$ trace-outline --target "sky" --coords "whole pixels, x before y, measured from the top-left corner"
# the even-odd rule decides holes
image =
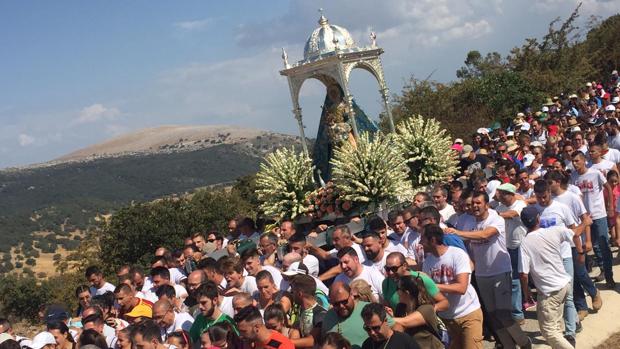
[[[542,37],[555,17],[567,18],[579,1],[573,0],[411,0],[253,1],[63,0],[59,1],[1,0],[0,8],[0,169],[48,161],[70,152],[133,130],[164,125],[193,125],[226,124],[297,134],[287,82],[279,73],[283,66],[281,51],[285,47],[290,61],[302,60],[305,41],[316,27],[321,7],[330,23],[345,27],[361,47],[367,45],[370,31],[376,32],[378,45],[385,50],[382,60],[390,93],[399,93],[411,76],[447,82],[456,79],[455,73],[470,50],[508,52],[512,47],[521,45],[526,37]],[[351,91],[358,104],[374,119],[382,109],[376,81],[364,70],[355,70],[351,79]],[[309,80],[302,86],[301,103],[307,137],[316,135],[325,89],[317,80]],[[581,18],[584,22],[591,14],[605,18],[618,12],[620,0],[583,0]]]

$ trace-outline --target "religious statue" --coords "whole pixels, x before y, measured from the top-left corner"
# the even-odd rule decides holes
[[[316,169],[315,178],[318,182],[326,181],[330,179],[331,175],[331,166],[329,162],[333,155],[334,149],[346,142],[350,143],[352,147],[356,147],[356,142],[347,110],[346,100],[344,100],[342,88],[336,83],[333,83],[328,86],[316,140],[314,145],[313,154],[313,163]],[[376,132],[378,128],[373,121],[369,119],[353,100],[353,108],[358,132],[368,132],[372,133]]]

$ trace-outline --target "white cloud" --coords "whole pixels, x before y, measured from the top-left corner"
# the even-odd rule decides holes
[[[35,142],[35,138],[29,135],[22,133],[23,134],[19,134],[18,139],[19,145],[23,147],[29,146]]]
[[[73,122],[79,124],[87,123],[91,123],[96,122],[102,120],[113,120],[120,115],[120,111],[116,108],[113,107],[109,108],[99,103],[97,103],[84,108],[79,112],[78,117]]]
[[[205,29],[213,23],[213,19],[211,18],[207,18],[203,19],[178,22],[174,23],[174,27],[187,31],[196,31]]]

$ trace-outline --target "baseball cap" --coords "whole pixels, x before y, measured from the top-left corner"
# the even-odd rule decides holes
[[[514,137],[514,131],[511,131],[507,132],[506,136],[509,137]]]
[[[600,84],[597,84],[596,88],[598,89],[602,89],[604,87]]]
[[[543,106],[541,110],[543,111],[541,112],[547,112],[549,111],[549,107],[547,106]]]
[[[306,275],[308,274],[308,270],[306,266],[301,262],[295,262],[290,265],[286,271],[282,272],[282,275],[289,276],[302,275]]]
[[[617,108],[613,105],[609,105],[605,107],[605,111],[608,112],[614,112],[616,109]]]
[[[457,150],[455,151],[461,152],[463,148],[462,144],[456,143],[451,146],[452,151],[453,150]]]
[[[456,144],[462,144],[464,143],[463,139],[459,138],[456,138],[453,143]]]
[[[543,145],[541,142],[538,141],[534,141],[530,143],[530,147],[541,147],[542,149]]]
[[[136,318],[143,317],[152,318],[152,307],[148,306],[142,302],[136,306],[129,312],[124,315],[127,317]]]
[[[537,219],[539,218],[540,214],[537,208],[533,206],[526,206],[521,212],[521,219],[523,223],[526,227],[533,227],[535,224]]]
[[[579,97],[575,94],[571,94],[569,97],[569,99],[576,99]]]
[[[485,135],[489,133],[489,129],[485,128],[478,128],[476,132],[479,134]]]
[[[524,131],[529,131],[531,126],[529,123],[525,123],[521,126],[521,130]]]
[[[46,346],[51,344],[55,345],[56,343],[54,336],[49,332],[45,331],[39,333],[33,338],[31,343],[30,348],[35,349],[40,349]]]
[[[611,102],[612,104],[616,104],[620,103],[620,97],[618,96],[616,96],[612,98]]]
[[[525,154],[523,158],[524,166],[529,167],[533,162],[535,158],[536,157],[532,154]]]
[[[591,82],[587,82],[586,85],[587,87],[591,87],[592,85],[592,83]]]
[[[489,181],[486,187],[486,191],[490,200],[494,200],[493,199],[495,196],[497,188],[501,185],[501,182],[498,180],[493,180]]]
[[[469,154],[473,151],[473,147],[470,145],[465,145],[462,150],[461,157],[461,158],[465,158],[469,156]]]
[[[516,188],[513,184],[509,183],[503,183],[505,184],[501,184],[498,188],[497,186],[497,190],[514,194],[516,193]]]
[[[58,304],[54,304],[49,306],[46,312],[45,317],[45,321],[48,323],[62,321],[66,320],[70,318],[70,315],[66,308],[62,305]]]

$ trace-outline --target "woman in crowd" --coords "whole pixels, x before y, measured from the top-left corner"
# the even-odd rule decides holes
[[[181,330],[170,333],[168,336],[166,342],[168,345],[172,345],[179,349],[190,349],[191,347],[191,342],[189,338],[189,333],[185,331]]]
[[[117,337],[116,348],[114,349],[132,349],[132,345],[131,338],[130,328],[126,327],[125,329],[119,330],[116,331]]]
[[[239,349],[243,347],[243,343],[241,341],[239,337],[231,326],[228,322],[222,322],[211,326],[205,334],[207,334],[207,339],[209,342],[209,348],[230,349]]]
[[[94,345],[100,348],[104,349],[108,348],[105,337],[94,329],[87,329],[89,330],[84,330],[81,334],[79,338],[78,345],[78,349],[86,345]]]
[[[437,349],[444,348],[438,326],[438,319],[434,309],[433,299],[428,294],[421,279],[413,276],[400,277],[398,284],[398,292],[401,303],[397,307],[395,313],[396,318],[394,320],[405,328],[405,332],[411,335],[422,348]]]
[[[345,338],[339,333],[335,332],[331,332],[326,335],[320,339],[317,348],[320,349],[351,349],[352,347],[349,341]]]
[[[89,286],[85,285],[81,285],[76,288],[75,294],[78,301],[78,307],[76,315],[77,317],[81,317],[82,315],[82,311],[89,306],[90,306],[91,299],[91,295]]]
[[[72,335],[69,331],[69,329],[65,323],[61,321],[53,322],[47,324],[47,331],[51,333],[54,337],[56,341],[57,345],[57,349],[76,349],[76,344]]]
[[[374,301],[371,287],[364,279],[359,279],[351,282],[350,286],[351,290],[351,294],[353,298],[359,301],[369,302],[369,303]]]
[[[289,327],[288,320],[284,310],[281,304],[277,303],[276,304],[272,304],[267,307],[264,312],[264,319],[266,327],[279,332],[290,339],[300,339],[300,334],[298,330],[293,328]]]

